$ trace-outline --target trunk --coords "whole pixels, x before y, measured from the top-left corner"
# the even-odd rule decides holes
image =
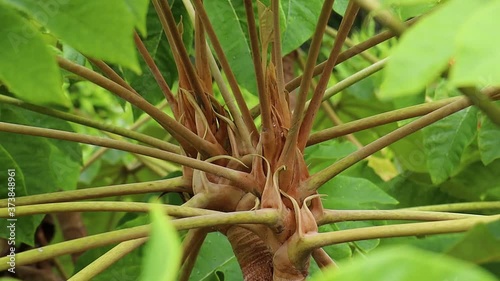
[[[245,281],[268,281],[273,280],[273,271],[272,267],[273,257],[267,246],[264,243],[257,235],[248,230],[241,227],[233,226],[227,232],[227,236],[232,246],[234,252],[242,271]]]

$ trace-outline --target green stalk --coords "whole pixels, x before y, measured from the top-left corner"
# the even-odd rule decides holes
[[[303,114],[314,70],[316,61],[321,47],[322,39],[332,8],[334,0],[326,0],[323,4],[322,8],[316,27],[309,50],[303,76],[297,96],[296,104],[292,115],[291,126],[286,137],[283,149],[279,158],[279,163],[284,164],[293,161],[296,150],[296,146],[298,139],[300,128],[303,118]],[[286,170],[285,173],[289,173]]]
[[[139,35],[135,31],[134,35],[134,39],[136,46],[144,61],[147,65],[150,71],[169,104],[174,115],[178,120],[179,114],[177,104],[174,95],[171,90],[164,78],[160,70],[146,48]]]
[[[221,94],[230,113],[233,118],[235,124],[243,143],[243,147],[245,147],[248,151],[252,153],[254,152],[254,148],[252,144],[252,137],[249,130],[246,125],[242,115],[239,110],[237,105],[235,99],[230,92],[223,77],[220,69],[208,44],[205,44],[206,46],[208,57],[210,69],[216,83],[219,88]],[[195,13],[194,8],[190,1],[191,0],[183,0],[183,3],[189,15],[192,24],[195,25]]]
[[[459,89],[462,93],[470,99],[473,103],[489,117],[491,121],[500,126],[500,108],[491,102],[490,98],[473,87],[465,87]]]
[[[347,221],[381,220],[404,220],[427,221],[436,221],[460,219],[475,217],[482,217],[477,215],[448,213],[442,212],[421,211],[399,210],[325,210],[321,219],[317,221],[318,225]]]
[[[130,240],[119,244],[98,258],[81,270],[71,277],[68,281],[86,281],[90,280],[108,268],[116,262],[146,242],[148,238],[138,238],[140,239]]]
[[[137,183],[116,185],[110,186],[97,187],[82,189],[56,192],[43,194],[19,197],[16,198],[16,207],[20,206],[50,203],[76,201],[81,200],[102,198],[116,196],[124,195],[141,194],[159,192],[190,192],[189,183],[183,176],[170,179]],[[3,208],[7,207],[8,203],[8,199],[2,199],[0,202],[0,207]]]
[[[107,78],[85,67],[76,64],[63,58],[57,57],[58,63],[60,67],[77,75],[82,77],[95,84],[100,86],[136,106],[148,114],[154,119],[177,140],[188,142],[204,154],[212,156],[220,155],[220,151],[216,145],[203,139],[175,120],[148,102],[143,98],[135,93]]]
[[[19,253],[16,256],[16,266],[21,266],[35,263],[53,258],[59,256],[84,251],[103,246],[146,237],[149,233],[150,229],[150,225],[144,225],[85,237],[71,240]],[[237,224],[264,224],[272,226],[278,222],[280,216],[277,211],[268,209],[264,210],[239,212],[218,214],[187,218],[170,221],[177,230],[183,230],[195,228]],[[5,270],[9,268],[9,256],[0,258],[0,271]]]
[[[68,212],[141,212],[146,213],[150,211],[152,206],[154,203],[130,202],[120,202],[95,201],[91,202],[76,202],[54,203],[39,204],[16,207],[16,217],[40,214],[46,214]],[[162,204],[160,207],[164,210],[166,214],[176,217],[189,217],[212,214],[218,213],[219,212],[202,209],[180,206]],[[9,218],[9,213],[8,208],[0,208],[0,218]]]
[[[129,90],[137,95],[139,95],[134,88],[133,88],[117,73],[108,64],[101,60],[96,59],[89,57],[86,58],[93,64],[99,68],[106,77],[125,88]]]
[[[433,222],[427,222],[404,224],[368,227],[324,233],[319,233],[311,235],[305,236],[299,244],[301,251],[310,251],[314,249],[334,244],[349,242],[372,239],[397,237],[429,235],[437,234],[454,233],[467,231],[476,225],[482,223],[489,223],[500,219],[500,215],[475,218],[469,218],[456,220]]]
[[[28,126],[18,125],[0,122],[0,131],[36,136],[65,140],[112,148],[148,156],[173,162],[182,165],[220,176],[231,180],[249,190],[254,189],[254,182],[250,175],[245,173],[234,170],[196,159],[181,155],[153,148],[105,138],[91,136],[75,133],[49,129],[39,128]]]
[[[81,170],[82,172],[84,171],[104,154],[108,149],[109,148],[103,147],[93,153],[89,158],[84,164]],[[127,128],[130,130],[135,131],[147,122],[151,120],[151,116],[147,115],[144,115]],[[160,110],[163,109],[168,104],[166,100],[164,100],[157,106]],[[164,140],[167,144],[172,139],[172,135],[167,135],[166,139]],[[177,150],[172,152],[176,153],[180,152],[180,147],[178,146],[175,146]]]
[[[226,57],[212,25],[204,8],[203,4],[201,0],[193,0],[192,2],[196,10],[197,15],[201,20],[215,52],[218,58],[222,68],[225,74],[232,92],[240,111],[245,124],[252,137],[256,141],[258,137],[258,131],[254,123],[247,105],[244,99],[234,74],[231,69],[228,61]]]
[[[361,57],[371,64],[373,64],[379,61],[379,59],[375,56],[367,52],[363,52],[359,54],[360,56]],[[329,26],[327,26],[326,30],[326,34],[330,36],[331,38],[335,40],[338,34],[337,30]],[[344,44],[347,48],[351,48],[355,46],[356,45],[354,41],[348,37],[345,40]]]
[[[256,80],[258,88],[259,103],[260,107],[262,123],[262,131],[267,132],[268,130],[272,130],[271,111],[270,97],[265,88],[265,79],[262,64],[259,47],[259,42],[253,9],[253,5],[251,0],[244,0],[245,9],[248,26],[249,37],[252,55],[254,69],[256,76]]]
[[[302,151],[304,150],[308,138],[312,129],[315,118],[323,99],[330,77],[339,55],[342,47],[351,29],[357,14],[359,10],[359,6],[352,0],[348,5],[346,12],[341,22],[338,35],[335,41],[324,69],[319,81],[316,86],[312,97],[309,103],[303,120],[300,129],[297,146]]]
[[[456,101],[430,113],[417,120],[397,129],[373,142],[354,152],[338,161],[312,176],[303,183],[306,190],[317,190],[322,185],[332,178],[351,166],[376,152],[387,146],[439,120],[471,105],[470,101],[464,98]]]
[[[179,63],[181,63],[183,68],[186,73],[187,78],[191,86],[197,101],[201,101],[202,106],[205,112],[211,112],[212,108],[211,103],[208,98],[204,91],[200,80],[192,63],[181,35],[179,31],[169,4],[166,0],[161,0],[157,2],[159,2],[163,13],[171,36],[172,42],[169,41],[170,44],[175,46],[176,51],[179,58],[180,58]]]
[[[281,32],[275,32],[280,30],[280,0],[271,0],[271,8],[273,15],[273,45],[272,50],[277,73],[276,73],[278,93],[280,95],[285,95],[284,86],[285,82],[284,81],[282,54],[281,35]]]
[[[358,44],[341,53],[338,58],[336,65],[341,63],[381,43],[390,39],[395,36],[394,32],[390,30],[380,33],[370,38],[365,41]],[[298,88],[304,75],[300,75],[287,83],[284,87],[290,92]],[[322,73],[326,65],[326,60],[314,67],[313,76],[316,76]],[[417,18],[414,18],[407,21],[406,22],[407,25],[413,25],[417,20]]]
[[[489,201],[487,202],[477,202],[455,203],[424,206],[415,207],[400,209],[401,210],[428,211],[456,212],[463,212],[483,210],[493,210],[500,209],[500,201]]]
[[[387,61],[387,57],[361,70],[342,80],[337,83],[333,86],[325,90],[325,93],[322,99],[322,101],[329,99],[338,93],[347,88],[379,71],[385,67]]]
[[[127,129],[86,118],[61,111],[44,107],[31,104],[8,96],[0,95],[0,102],[13,105],[19,107],[35,112],[61,119],[86,126],[105,131],[139,141],[166,151],[178,153],[180,150],[178,146],[169,143],[150,136]]]
[[[308,146],[346,135],[352,133],[391,123],[424,115],[434,111],[444,106],[461,99],[461,97],[455,97],[409,107],[386,112],[353,121],[317,132],[311,135],[307,144]]]

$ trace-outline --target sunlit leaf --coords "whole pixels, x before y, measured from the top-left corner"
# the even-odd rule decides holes
[[[500,85],[500,73],[497,68],[500,63],[500,54],[497,47],[500,43],[500,38],[497,33],[500,28],[500,21],[498,21],[498,15],[500,12],[500,2],[496,1],[488,1],[483,3],[481,8],[476,11],[468,11],[472,15],[464,20],[463,25],[458,32],[455,43],[457,47],[454,67],[450,70],[450,78],[453,83],[458,86],[473,85],[486,85],[490,86],[495,85]],[[469,1],[472,2],[484,2],[482,1]]]
[[[151,231],[149,240],[146,245],[145,250],[145,256],[142,263],[142,267],[143,267],[140,280],[145,281],[155,280],[162,281],[175,281],[178,274],[178,269],[180,265],[181,255],[181,244],[176,230],[159,207],[153,209],[151,213],[152,221]]]
[[[463,19],[470,15],[474,11],[489,1],[484,0],[472,1],[450,0],[430,14],[421,19],[402,36],[399,43],[393,50],[389,61],[384,71],[385,75],[385,79],[381,86],[379,96],[384,99],[388,99],[408,95],[416,94],[424,89],[426,85],[438,78],[446,68],[454,52],[454,44],[457,33],[464,21]]]
[[[494,281],[497,279],[484,270],[474,265],[445,256],[434,254],[408,247],[394,247],[375,252],[367,258],[359,258],[338,268],[334,268],[316,276],[310,280],[317,281],[350,280],[351,281],[396,281],[449,280],[486,281]]]
[[[393,205],[399,202],[386,193],[376,185],[367,179],[344,176],[337,176],[320,188],[320,193],[329,195],[322,199],[325,208],[336,209],[364,209],[371,208],[375,203],[380,204],[389,204]]]
[[[28,13],[51,32],[79,51],[87,55],[125,66],[137,72],[140,71],[132,35],[136,25],[144,25],[138,20],[144,20],[143,12],[149,1],[145,0],[136,0],[135,8],[141,7],[140,11],[133,9],[125,1],[117,0],[110,0],[106,1],[96,0],[49,1],[23,0],[4,0]]]
[[[12,92],[18,97],[26,101],[36,104],[67,107],[71,107],[68,97],[64,95],[61,87],[62,83],[56,61],[50,50],[46,45],[39,31],[23,17],[13,9],[0,2],[0,17],[3,21],[0,25],[0,34],[3,34],[3,38],[0,42],[0,83],[3,83]]]
[[[464,260],[479,264],[491,262],[500,262],[500,221],[496,221],[488,224],[480,224],[469,230],[462,239],[447,251],[447,254]],[[478,245],[482,245],[479,248]]]

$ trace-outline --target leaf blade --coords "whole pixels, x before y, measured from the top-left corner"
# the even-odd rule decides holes
[[[427,157],[427,166],[433,183],[438,184],[443,182],[451,176],[459,165],[462,155],[467,147],[472,141],[476,134],[477,118],[477,108],[467,108],[449,116],[423,129],[424,141],[424,147]]]
[[[53,105],[65,107],[70,107],[71,104],[67,96],[63,94],[61,81],[58,67],[55,59],[50,51],[47,47],[41,35],[27,20],[23,18],[14,10],[0,2],[0,18],[2,18],[2,23],[0,26],[0,33],[6,35],[6,40],[0,40],[0,81],[6,85],[15,95],[24,100],[32,103],[46,105]]]

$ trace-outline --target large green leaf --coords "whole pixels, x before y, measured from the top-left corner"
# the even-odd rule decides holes
[[[242,273],[231,247],[225,236],[217,232],[208,234],[197,258],[195,266],[189,280],[191,281],[212,280],[217,280],[221,279],[217,275],[223,276],[222,280],[228,280],[235,281],[242,280]]]
[[[145,256],[142,263],[143,268],[140,280],[145,281],[155,280],[162,281],[172,281],[176,280],[181,259],[181,246],[177,231],[166,217],[161,209],[157,206],[151,211],[152,223],[150,237],[145,249]]]
[[[500,38],[497,34],[500,27],[500,21],[498,21],[498,15],[500,12],[500,1],[491,1],[487,2],[481,1],[461,1],[464,2],[478,2],[482,3],[481,8],[476,11],[469,11],[470,16],[463,21],[463,27],[459,30],[455,43],[457,47],[456,52],[455,63],[450,73],[450,78],[455,85],[463,86],[468,85],[500,85],[500,73],[497,68],[500,63],[500,54],[497,47],[500,45]]]
[[[420,15],[428,11],[442,0],[382,0],[381,3],[385,6],[390,7],[395,14],[399,16],[399,18],[403,20]]]
[[[286,28],[282,36],[282,51],[284,55],[298,48],[313,35],[324,1],[320,0],[309,0],[306,6],[303,1],[297,0],[286,0],[281,2],[285,14],[286,22]]]
[[[148,11],[148,1],[126,0],[125,1],[128,6],[130,11],[135,17],[136,28],[138,29],[143,36],[147,36],[147,27],[146,22]]]
[[[350,177],[339,175],[334,178],[321,187],[319,191],[322,194],[326,194],[329,196],[322,199],[325,208],[336,209],[368,209],[373,208],[374,204],[389,204],[391,205],[398,204],[398,201],[386,193],[376,185],[370,181],[363,178]]]
[[[384,190],[400,202],[397,207],[401,208],[448,203],[456,201],[457,200],[434,186],[431,182],[429,174],[408,172],[399,175],[387,183],[383,186]]]
[[[494,161],[496,159],[500,158],[500,149],[498,149],[500,146],[500,127],[491,121],[487,116],[483,115],[481,119],[481,123],[478,134],[478,144],[479,150],[481,154],[481,159],[484,164],[487,165]]]
[[[62,84],[58,68],[55,59],[46,45],[41,34],[24,18],[14,10],[4,4],[0,0],[0,17],[3,21],[0,25],[0,34],[4,35],[0,43],[0,82],[7,86],[7,88],[17,96],[26,101],[37,104],[62,106],[69,107],[70,103],[68,97],[64,95],[61,86]]]
[[[445,70],[454,52],[454,44],[457,33],[465,18],[488,1],[484,0],[473,1],[451,0],[445,3],[434,12],[420,20],[403,35],[399,43],[394,49],[387,65],[384,71],[385,75],[385,79],[381,86],[380,93],[380,97],[385,99],[415,94],[422,90],[432,81],[439,77],[441,73]]]
[[[440,187],[443,191],[457,198],[471,201],[494,200],[500,200],[500,195],[494,190],[500,190],[500,183],[498,180],[498,172],[500,169],[500,160],[495,160],[487,166],[485,166],[479,161],[471,164],[464,168],[460,173],[443,183]]]
[[[16,162],[14,158],[8,153],[2,145],[0,145],[0,164],[4,170],[0,174],[0,181],[2,184],[2,188],[0,191],[0,199],[4,199],[10,197],[15,199],[19,197],[28,195],[26,188],[25,178],[22,170]],[[35,230],[44,217],[40,215],[36,216],[12,217],[12,219],[16,219],[15,224],[15,240],[9,240],[9,246],[19,247],[23,242],[34,247],[34,238]],[[2,230],[0,232],[0,238],[6,239],[10,238],[10,231],[5,231],[12,222],[5,219],[0,219],[0,226]],[[9,180],[8,181],[9,175],[6,170],[15,171],[12,175],[14,186],[8,186]],[[9,203],[14,204],[6,207],[12,207],[16,205],[16,201],[10,201]],[[13,194],[10,192],[14,192],[14,196],[8,196]]]
[[[120,0],[110,0],[106,1],[96,0],[49,1],[26,0],[4,0],[27,12],[39,22],[48,28],[51,32],[76,49],[87,55],[122,65],[139,72],[139,68],[133,39],[135,25],[144,26],[140,21],[145,19],[144,14],[149,2],[148,0],[136,0],[134,5]]]
[[[496,221],[488,224],[480,224],[469,230],[462,239],[447,251],[447,254],[464,260],[480,264],[491,262],[500,262],[500,221]],[[479,248],[478,245],[482,245]]]
[[[350,0],[336,0],[333,5],[333,10],[338,14],[342,16],[344,16],[345,12],[346,12],[349,1]]]
[[[434,254],[408,247],[398,247],[381,250],[375,253],[366,258],[359,258],[339,268],[334,268],[316,276],[311,281],[347,280],[352,281],[419,281],[424,280],[433,281],[456,280],[479,281],[493,281],[498,280],[489,273],[478,267],[446,256]]]
[[[226,56],[238,82],[249,91],[254,94],[257,94],[256,78],[250,48],[246,36],[247,30],[243,29],[238,16],[236,4],[229,0],[222,0],[218,1],[204,1],[205,8]]]
[[[1,132],[0,135],[2,144],[15,160],[23,171],[27,187],[27,191],[28,195],[40,194],[62,190],[71,190],[76,188],[78,178],[82,162],[81,155],[81,149],[79,144],[55,139],[49,139]],[[40,114],[7,105],[0,105],[0,121],[67,131],[72,131],[71,126],[67,122]]]
[[[467,147],[475,137],[477,124],[477,109],[473,107],[462,110],[435,123],[423,129],[424,139],[424,144],[427,157],[427,165],[433,182],[438,184],[443,182],[453,174],[460,163],[461,157]]]

